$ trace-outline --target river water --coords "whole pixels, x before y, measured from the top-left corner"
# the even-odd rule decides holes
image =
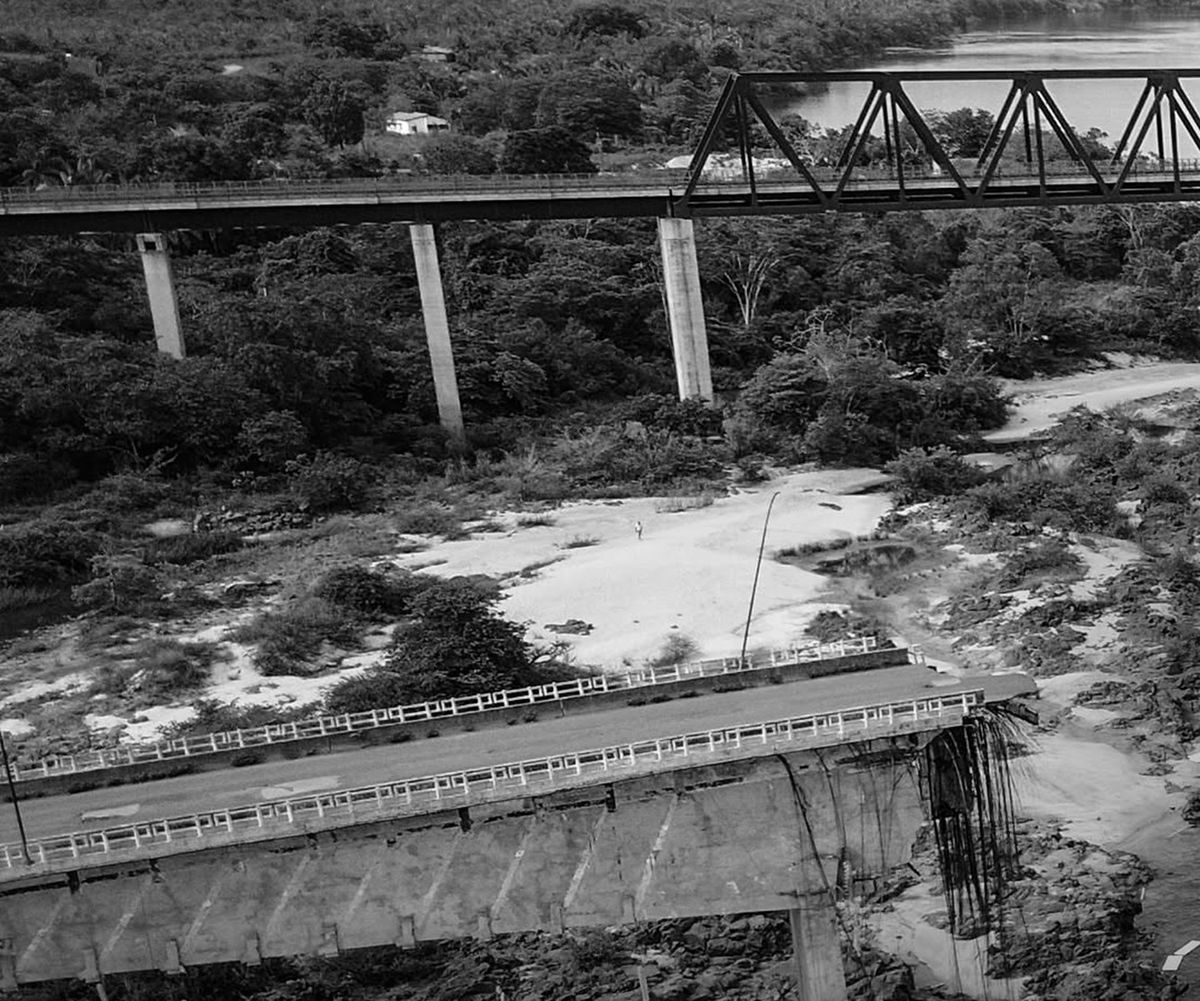
[[[842,68],[892,71],[1140,68],[1200,68],[1200,10],[1168,11],[1138,11],[1126,8],[987,23],[942,48],[927,50],[892,50],[874,64]],[[1142,81],[1088,81],[1054,81],[1047,86],[1075,128],[1081,134],[1094,126],[1117,140],[1142,90]],[[1009,86],[999,81],[957,81],[950,85],[944,82],[915,82],[904,85],[918,108],[948,111],[964,107],[983,108],[998,114]],[[823,127],[841,128],[855,120],[869,89],[867,84],[835,83],[825,91],[787,102],[787,109]],[[1200,81],[1183,84],[1194,102],[1200,108]],[[1181,142],[1181,152],[1192,157],[1198,152]]]

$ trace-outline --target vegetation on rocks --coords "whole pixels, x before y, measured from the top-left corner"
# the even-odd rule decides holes
[[[406,617],[397,628],[384,662],[361,675],[340,681],[326,692],[326,706],[334,713],[366,711],[379,706],[419,702],[534,685],[577,676],[578,672],[557,660],[557,650],[540,650],[524,639],[524,625],[505,620],[494,607],[499,597],[494,585],[464,578],[443,579],[426,577],[408,604]]]

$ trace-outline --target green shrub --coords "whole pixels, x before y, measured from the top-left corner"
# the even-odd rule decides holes
[[[99,611],[119,614],[138,613],[145,610],[160,598],[164,587],[163,579],[157,570],[144,564],[137,557],[126,555],[99,555],[92,558],[92,580],[72,589],[72,599],[83,607]]]
[[[34,587],[70,583],[86,576],[93,556],[99,549],[100,537],[94,533],[83,531],[69,523],[57,521],[38,521],[0,528],[0,587]]]
[[[980,470],[966,463],[948,447],[942,446],[929,450],[918,448],[906,449],[884,467],[886,472],[896,477],[898,482],[893,489],[899,504],[916,503],[947,495],[958,494],[983,482],[985,476]]]
[[[27,586],[10,587],[6,586],[0,586],[0,612],[13,611],[38,605],[58,597],[61,593],[60,589],[51,587]]]
[[[74,469],[66,463],[45,457],[23,452],[0,454],[0,504],[42,500],[73,481],[76,475]]]
[[[955,502],[957,509],[970,516],[986,522],[1001,520],[1027,521],[1036,526],[1091,532],[1108,532],[1117,523],[1116,492],[1110,484],[1084,482],[1068,474],[1040,472],[1024,478],[1013,477],[1003,482],[988,482],[969,489]]]
[[[93,694],[101,693],[111,695],[139,694],[154,698],[162,698],[193,690],[203,685],[209,680],[216,649],[212,643],[184,643],[170,639],[155,637],[135,645],[129,652],[129,662],[101,665],[91,688]]]
[[[308,436],[306,428],[293,412],[285,411],[271,411],[244,421],[238,435],[237,444],[245,459],[256,467],[267,472],[278,472],[283,470],[287,463],[304,453],[308,446]]]
[[[396,513],[392,519],[392,526],[396,531],[407,534],[441,535],[447,537],[456,537],[462,535],[462,521],[451,508],[436,504],[424,504]]]
[[[284,464],[290,489],[302,510],[318,513],[340,510],[353,510],[362,505],[375,478],[373,469],[357,459],[328,452],[319,452],[311,456],[302,456]]]
[[[211,667],[216,655],[216,648],[212,643],[190,642],[186,643],[166,638],[151,638],[136,646],[131,653],[142,676],[138,686],[141,691],[154,696],[170,695],[200,687],[210,679]]]
[[[699,653],[699,646],[694,639],[686,635],[674,633],[667,637],[656,654],[647,660],[647,665],[651,667],[663,667],[680,665],[696,659]]]
[[[357,620],[346,609],[318,597],[308,596],[293,603],[283,610],[264,613],[251,622],[235,630],[232,638],[240,642],[258,644],[253,659],[256,669],[265,676],[288,675],[306,676],[315,672],[314,659],[324,641],[341,646],[356,646],[358,641]]]
[[[1160,473],[1147,478],[1142,485],[1141,495],[1147,505],[1158,505],[1185,506],[1189,504],[1191,499],[1191,494],[1181,483],[1168,475]]]
[[[616,408],[615,421],[636,421],[651,429],[701,437],[721,434],[723,417],[722,412],[706,402],[695,399],[682,400],[663,394],[643,394],[625,401]]]
[[[184,737],[205,735],[210,733],[253,728],[303,719],[312,715],[312,709],[303,706],[283,707],[257,704],[243,705],[231,702],[224,703],[211,699],[201,699],[194,703],[195,715],[190,719],[168,725],[162,729],[164,739],[176,739]]]
[[[821,643],[832,643],[844,639],[863,636],[872,636],[881,641],[887,638],[887,629],[875,619],[853,612],[839,612],[831,610],[823,610],[816,615],[805,628],[805,634],[812,637]]]
[[[167,499],[170,489],[167,483],[155,477],[127,473],[112,475],[98,482],[83,498],[83,504],[107,513],[120,516],[133,512],[149,511]]]
[[[185,565],[205,560],[216,555],[239,551],[245,544],[240,535],[231,531],[214,531],[210,532],[198,532],[154,539],[143,548],[143,558],[146,563],[155,566],[163,564]]]
[[[524,640],[524,627],[504,619],[494,608],[499,594],[494,586],[485,587],[464,577],[435,581],[412,600],[412,619],[398,630],[383,665],[340,682],[326,692],[326,707],[333,713],[359,712],[384,705],[410,703],[525,686],[577,676],[575,671],[554,663],[544,664],[538,650]]]
[[[997,583],[1000,588],[1012,589],[1032,582],[1034,578],[1054,577],[1077,574],[1081,565],[1079,557],[1071,552],[1067,544],[1058,539],[1042,539],[1029,546],[1007,556]]]
[[[681,486],[696,489],[724,480],[724,464],[730,457],[724,445],[713,445],[694,437],[652,430],[642,437],[629,438],[612,426],[600,425],[561,435],[546,452],[546,459],[550,465],[559,467],[577,490],[596,496],[622,493],[645,494],[669,488],[681,493]]]
[[[313,596],[353,612],[371,616],[400,616],[406,614],[414,596],[429,584],[430,579],[408,572],[386,573],[372,570],[359,566],[345,566],[328,571],[317,580],[310,592]]]

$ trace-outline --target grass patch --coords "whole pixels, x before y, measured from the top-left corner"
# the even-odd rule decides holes
[[[516,524],[520,528],[548,527],[552,526],[556,523],[556,519],[552,516],[548,514],[531,514],[518,517]]]
[[[501,523],[493,519],[489,519],[470,526],[470,532],[483,534],[488,533],[501,533],[505,531],[505,526]]]
[[[245,544],[239,534],[229,531],[215,531],[194,533],[170,537],[154,539],[143,548],[143,562],[152,565],[170,564],[186,565],[206,560],[214,556],[241,550]]]
[[[655,513],[677,513],[701,509],[711,506],[715,501],[717,495],[707,490],[695,496],[684,496],[665,498],[655,504]]]
[[[589,547],[596,545],[600,542],[599,537],[591,536],[576,535],[570,539],[558,544],[557,548],[565,550],[570,550]]]
[[[428,535],[438,535],[448,539],[456,539],[464,537],[465,533],[461,517],[452,509],[441,504],[429,503],[416,506],[397,513],[393,517],[392,529],[403,534]]]
[[[41,604],[58,596],[62,593],[60,589],[53,587],[30,585],[0,586],[0,612],[13,611]]]
[[[530,579],[536,577],[541,570],[562,561],[563,557],[554,557],[532,563],[524,567],[518,572],[518,576],[525,579]]]
[[[200,699],[195,704],[195,717],[163,727],[164,738],[170,739],[265,726],[294,721],[313,716],[311,707],[296,706],[286,707],[253,704],[247,705],[220,702],[213,699]]]
[[[287,675],[308,676],[316,673],[315,659],[323,643],[327,641],[341,646],[353,647],[358,645],[358,620],[352,612],[337,604],[315,596],[305,596],[281,611],[265,612],[232,632],[230,638],[238,642],[258,644],[253,659],[256,669],[265,676]]]
[[[162,698],[197,689],[209,680],[213,663],[217,656],[217,646],[207,643],[185,643],[156,636],[134,645],[129,651],[127,660],[101,666],[90,693],[117,696],[141,695],[150,698]]]
[[[672,634],[667,637],[657,653],[646,661],[649,667],[662,667],[679,665],[697,659],[700,649],[695,640],[685,634]]]
[[[815,542],[802,543],[774,551],[773,557],[776,561],[839,551],[847,548],[857,540],[847,537],[842,537],[837,539]]]

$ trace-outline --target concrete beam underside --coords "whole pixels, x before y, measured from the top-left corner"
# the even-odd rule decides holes
[[[139,233],[135,238],[141,258],[157,346],[160,352],[176,358],[183,358],[186,352],[175,289],[168,244],[164,233]]]
[[[918,750],[933,735],[921,735],[738,761],[429,815],[105,867],[8,884],[0,895],[0,987],[63,978],[93,979],[107,974],[293,955],[327,955],[348,949],[535,930],[549,931],[676,917],[768,911],[799,911],[792,924],[802,951],[801,978],[821,994],[804,993],[805,1001],[837,1001],[841,966],[828,891],[841,873],[880,874],[907,860],[923,815],[916,766]]]
[[[442,283],[434,227],[429,224],[414,224],[409,227],[424,318],[440,424],[454,440],[460,442],[464,439],[465,433]]]
[[[687,218],[659,218],[658,223],[667,309],[680,399],[713,400],[713,390],[701,287],[692,219]]]

